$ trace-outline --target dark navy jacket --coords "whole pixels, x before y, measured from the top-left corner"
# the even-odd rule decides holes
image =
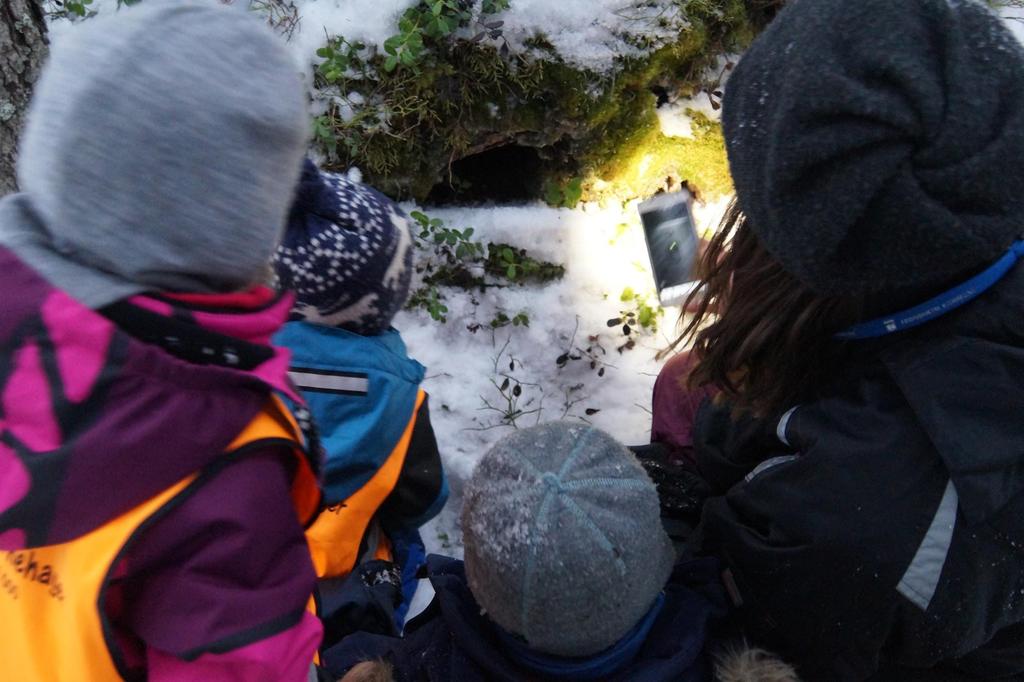
[[[394,666],[395,679],[401,682],[490,682],[553,679],[521,669],[509,658],[496,635],[495,626],[484,616],[469,590],[461,561],[433,555],[427,558],[428,575],[436,593],[435,599],[425,612],[410,622],[403,639],[367,634],[355,634],[324,653],[325,666],[338,678],[359,661],[383,658]],[[711,680],[710,662],[704,652],[708,629],[724,612],[724,595],[718,585],[719,565],[712,559],[680,563],[666,588],[664,605],[636,658],[600,679],[616,682],[702,682]]]
[[[695,443],[698,467],[717,495],[707,502],[698,531],[700,549],[726,562],[744,603],[743,620],[752,639],[796,663],[803,679],[835,682],[864,680],[1017,679],[1024,677],[1024,267],[1018,265],[1004,280],[970,304],[917,329],[877,340],[851,343],[852,358],[828,386],[794,410],[773,419],[731,421],[727,406],[708,404],[698,417]]]

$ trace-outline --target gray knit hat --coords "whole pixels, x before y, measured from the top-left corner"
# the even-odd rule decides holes
[[[255,17],[212,0],[148,0],[142,5],[83,22],[57,39],[36,91],[21,144],[17,178],[22,192],[0,201],[0,241],[53,283],[94,309],[143,290],[225,291],[243,287],[263,276],[283,227],[300,168],[309,126],[301,77],[281,40]]]
[[[616,643],[647,614],[667,581],[674,563],[674,549],[662,526],[656,489],[635,457],[625,447],[603,431],[581,424],[553,423],[518,431],[500,441],[483,457],[467,486],[462,514],[466,573],[472,594],[491,619],[507,631],[523,637],[531,650],[567,657],[594,655]]]
[[[760,241],[786,269],[820,294],[867,294],[936,289],[996,260],[1024,230],[1024,53],[1005,26],[982,3],[971,0],[792,0],[747,51],[727,84],[722,121],[738,200]]]

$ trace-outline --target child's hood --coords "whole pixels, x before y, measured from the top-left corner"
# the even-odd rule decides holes
[[[104,317],[47,283],[6,250],[0,249],[0,289],[19,294],[0,298],[0,548],[12,549],[61,543],[90,532],[215,460],[264,405],[273,389],[287,391],[287,353],[269,346],[269,338],[287,315],[289,300],[267,297],[266,301],[245,311],[215,312],[150,297],[117,304]],[[162,348],[177,344],[185,347],[180,356],[187,357],[188,347],[209,358],[201,362],[181,360]],[[164,334],[164,338],[141,340],[123,329],[132,326]]]
[[[214,292],[243,287],[261,274],[281,234],[306,146],[308,124],[303,87],[285,45],[267,27],[244,11],[210,0],[186,2],[148,2],[86,22],[57,41],[37,85],[19,148],[18,183],[23,193],[0,200],[0,241],[51,281],[93,309],[145,290]]]

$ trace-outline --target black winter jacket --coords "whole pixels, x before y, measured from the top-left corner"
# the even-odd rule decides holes
[[[604,682],[711,682],[710,657],[704,653],[708,628],[725,613],[726,599],[718,583],[719,563],[707,559],[686,561],[677,565],[666,588],[664,605],[634,659],[620,662],[620,666],[597,675],[567,674],[552,676],[525,671],[506,652],[489,621],[469,591],[462,561],[433,555],[427,557],[427,572],[436,596],[429,608],[410,622],[402,639],[364,633],[351,635],[324,653],[324,664],[336,680],[360,661],[383,659],[393,665],[395,679],[401,682],[516,682],[554,679],[567,680],[600,680]],[[577,664],[607,661],[606,652],[590,660],[574,659]]]
[[[719,495],[708,500],[694,542],[701,550],[723,558],[733,575],[748,635],[798,664],[805,680],[1024,679],[1024,266],[1019,266],[976,301],[920,328],[853,347],[854,357],[819,397],[775,419],[732,421],[727,406],[707,404],[700,413],[696,431],[698,467]]]

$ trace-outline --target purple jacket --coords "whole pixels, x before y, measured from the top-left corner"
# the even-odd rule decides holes
[[[136,297],[95,313],[46,282],[5,249],[0,253],[0,346],[0,549],[9,550],[67,542],[93,530],[216,460],[262,406],[273,389],[288,392],[288,353],[270,345],[270,338],[286,318],[290,302],[261,289],[233,296]],[[320,624],[303,610],[316,582],[302,528],[290,500],[292,454],[271,446],[227,465],[187,500],[148,526],[122,554],[102,608],[113,625],[124,664],[155,680],[305,680],[320,636]]]

